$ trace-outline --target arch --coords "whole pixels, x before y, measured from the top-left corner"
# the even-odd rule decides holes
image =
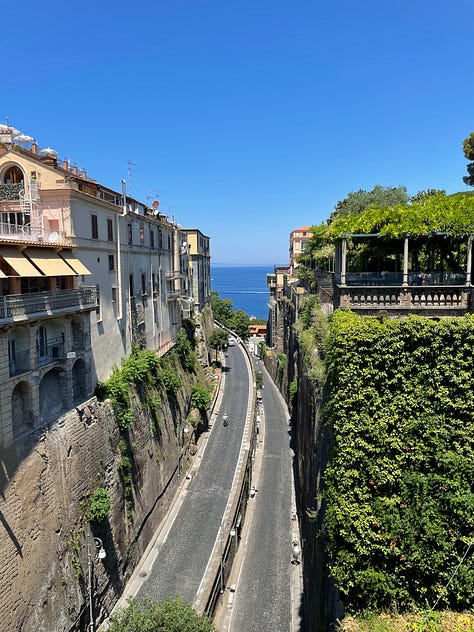
[[[1,184],[21,184],[24,182],[25,178],[23,170],[16,164],[10,162],[4,169],[1,175]]]
[[[13,436],[15,438],[32,429],[34,425],[34,419],[32,403],[32,393],[30,384],[25,381],[21,381],[14,388],[11,396]]]
[[[39,366],[64,356],[64,333],[62,324],[52,320],[43,321],[36,331],[36,338],[37,360]]]
[[[54,420],[62,414],[68,409],[67,402],[67,387],[65,374],[62,369],[54,368],[45,374],[42,379],[39,386],[40,412],[40,423],[44,424]]]
[[[77,405],[84,401],[87,397],[87,384],[86,365],[83,359],[78,359],[73,366],[72,372],[73,390],[73,395],[74,405]]]
[[[30,342],[28,330],[22,326],[17,326],[12,332],[9,338],[8,343],[9,358],[10,376],[17,375],[29,370],[31,368],[30,355]]]

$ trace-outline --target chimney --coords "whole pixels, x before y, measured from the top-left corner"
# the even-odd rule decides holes
[[[77,165],[74,165],[72,168],[73,173],[76,177],[78,174],[78,169]]]
[[[68,170],[68,161],[69,160],[65,159],[64,158],[62,166],[64,168],[62,169]]]
[[[87,180],[87,174],[85,168],[82,173],[82,178],[85,180]]]
[[[33,142],[31,146],[31,152],[36,155],[38,155],[38,144],[35,142]]]

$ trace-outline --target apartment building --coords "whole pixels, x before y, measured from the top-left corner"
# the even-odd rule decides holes
[[[197,228],[191,229],[183,229],[187,239],[188,248],[191,273],[192,293],[196,308],[201,311],[203,307],[210,304],[211,281],[210,278],[210,239]]]
[[[135,343],[154,349],[161,355],[171,348],[174,334],[181,328],[182,317],[190,316],[193,299],[187,234],[157,210],[157,205],[150,207],[126,195],[124,184],[116,191],[101,185],[67,162],[58,160],[57,153],[49,147],[41,151],[34,139],[5,124],[0,129],[0,351],[0,444],[6,446],[52,420],[92,395],[97,381],[106,379]]]
[[[295,269],[298,267],[297,258],[305,252],[306,245],[311,237],[310,228],[309,226],[304,226],[293,230],[290,234],[289,245],[290,275],[294,277]]]

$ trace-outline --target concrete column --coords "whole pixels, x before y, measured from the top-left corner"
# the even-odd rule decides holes
[[[346,284],[346,266],[347,244],[347,240],[348,239],[344,238],[341,243],[341,280],[340,285],[345,286]]]
[[[405,237],[404,242],[404,251],[403,272],[403,286],[408,286],[408,257],[409,251],[408,244],[409,246],[409,241],[408,237]]]
[[[466,270],[466,286],[470,286],[472,281],[471,277],[472,261],[472,252],[473,236],[471,233],[468,237],[467,259]]]

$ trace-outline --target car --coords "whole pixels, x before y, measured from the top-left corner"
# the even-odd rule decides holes
[[[235,339],[232,337],[230,337],[228,343],[229,346],[235,346],[236,342],[235,344]]]

